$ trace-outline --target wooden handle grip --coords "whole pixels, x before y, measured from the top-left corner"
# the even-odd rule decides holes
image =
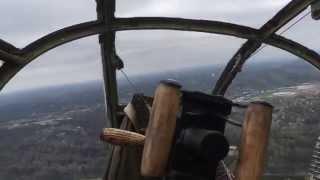
[[[265,157],[269,136],[272,118],[272,106],[266,103],[262,102],[254,102],[250,104],[245,115],[245,119],[241,134],[241,140],[239,156],[238,163],[236,168],[235,173],[236,180],[261,180],[263,173],[265,161]]]
[[[128,145],[143,146],[145,141],[145,136],[134,132],[119,129],[111,128],[104,128],[102,134],[101,133],[101,138],[102,140],[115,145],[119,145],[124,146]]]
[[[179,109],[180,97],[180,86],[172,82],[166,81],[162,81],[158,86],[155,92],[154,99],[150,116],[148,127],[146,133],[146,139],[143,152],[141,166],[141,174],[146,177],[161,177],[166,175],[169,158],[173,141],[174,134],[176,126],[176,119],[177,113]]]

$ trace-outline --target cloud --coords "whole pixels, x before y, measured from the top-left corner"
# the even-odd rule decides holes
[[[45,54],[39,57],[29,64],[21,71],[8,83],[4,89],[5,92],[29,89],[40,87],[73,83],[102,79],[102,69],[101,65],[100,54],[97,36],[87,38],[83,39],[69,43],[52,50]]]
[[[142,16],[166,16],[187,18],[200,19],[207,19],[225,21],[229,22],[238,23],[255,27],[259,27],[266,21],[270,18],[280,9],[289,2],[289,0],[275,1],[271,0],[265,1],[239,0],[228,0],[224,1],[212,0],[161,0],[163,1],[151,0],[146,1],[144,0],[137,1],[134,3],[130,3],[126,0],[119,0],[116,14],[121,17]]]
[[[26,1],[16,0],[2,0],[0,3],[0,10],[1,23],[0,38],[13,43],[19,47],[22,47],[42,36],[64,27],[83,22],[96,19],[95,4],[95,0],[67,0],[69,1],[59,0],[52,1],[48,0],[30,0]]]
[[[116,43],[117,51],[125,64],[125,71],[130,75],[169,70],[180,70],[187,67],[201,66],[211,64],[225,64],[245,40],[232,37],[201,33],[159,30],[153,31],[134,31],[117,33]],[[0,38],[22,47],[44,35],[64,27],[79,23],[96,19],[96,7],[94,0],[57,0],[53,1],[47,0],[31,0],[25,1],[11,0],[9,1],[0,1],[0,17],[1,23]],[[116,15],[120,17],[143,16],[167,16],[200,19],[209,19],[236,23],[259,28],[290,0],[275,1],[271,0],[263,1],[241,0],[227,0],[223,1],[213,0],[140,0],[136,1],[124,0],[117,0],[117,8]],[[48,52],[31,63],[19,73],[8,85],[5,90],[8,91],[91,80],[102,79],[100,52],[97,36],[93,36],[69,43]],[[316,28],[319,22],[311,20],[309,16],[284,35],[304,44],[310,48],[318,46],[318,38],[313,38],[320,34],[320,29]],[[295,58],[284,51],[267,47],[250,61],[259,61],[266,59]]]

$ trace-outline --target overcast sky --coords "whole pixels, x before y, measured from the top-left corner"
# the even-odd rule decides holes
[[[131,31],[117,33],[116,44],[118,54],[124,61],[126,71],[130,77],[138,74],[169,70],[180,70],[184,68],[225,63],[245,40],[232,37],[200,33],[169,31]],[[49,33],[64,27],[79,23],[96,19],[96,5],[94,0],[22,0],[0,0],[0,38],[9,42],[21,48],[33,41]],[[137,0],[118,0],[116,15],[120,17],[145,16],[165,16],[225,21],[259,28],[279,10],[289,2],[288,0],[267,0],[263,1],[243,0]],[[69,43],[52,50],[38,58],[26,67],[12,80],[7,84],[5,91],[19,90],[54,85],[88,81],[102,78],[99,47],[96,35]],[[319,47],[320,21],[313,21],[309,16],[284,35],[311,48]],[[270,61],[297,58],[284,51],[268,47],[249,61]]]

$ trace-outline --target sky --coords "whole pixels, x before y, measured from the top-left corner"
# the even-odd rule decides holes
[[[116,44],[117,52],[124,62],[125,66],[124,71],[130,76],[141,74],[154,73],[167,70],[176,71],[194,67],[201,66],[225,64],[246,40],[233,37],[201,33],[157,30],[155,31],[129,31],[116,33]],[[96,19],[96,5],[95,0],[27,0],[0,0],[0,38],[11,43],[20,48],[49,33],[64,27]],[[260,27],[278,11],[290,1],[286,0],[267,0],[263,1],[241,0],[154,0],[117,0],[116,17],[153,16],[165,16],[198,19],[216,20],[240,24],[256,28]],[[102,79],[102,72],[100,52],[97,36],[90,36],[58,47],[41,56],[28,65],[13,78],[5,87],[5,92],[88,81]],[[319,45],[319,36],[320,32],[319,21],[313,21],[309,15],[307,17],[284,35],[313,49]],[[269,46],[252,58],[249,62],[276,61],[284,59],[296,59],[296,57],[286,52]],[[303,14],[311,10],[308,8]]]

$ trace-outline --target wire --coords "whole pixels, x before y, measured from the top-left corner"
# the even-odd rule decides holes
[[[278,34],[280,35],[284,34],[286,32],[291,29],[291,28],[297,24],[307,16],[311,14],[311,11],[308,12],[299,18],[293,23],[286,28]],[[232,125],[234,125],[240,127],[242,126],[242,124],[236,121],[229,119],[227,119],[226,122]],[[269,45],[265,44],[260,47],[260,48],[250,55],[250,57],[251,57],[257,54],[263,50],[263,49]],[[233,106],[236,106],[241,108],[245,108],[248,106],[244,104],[234,103],[233,102]]]
[[[292,24],[285,29],[281,32],[279,34],[281,35],[286,32],[298,23],[302,20],[307,16],[311,14],[311,11],[308,12],[304,15],[302,16],[298,19]]]
[[[133,88],[136,93],[140,93],[143,94],[143,93],[135,84],[131,79],[130,81],[130,79],[126,72],[122,69],[120,69],[120,71],[128,82],[129,82],[130,86]],[[140,97],[141,97],[141,99],[147,106],[148,107],[149,107],[149,103],[148,102],[143,95],[141,96],[137,96]]]
[[[221,161],[221,163],[226,172],[227,175],[229,180],[234,180],[235,178],[234,174],[232,172],[227,166],[224,161]]]
[[[282,31],[278,34],[281,35],[288,31],[289,30],[298,23],[302,20],[307,16],[311,14],[311,11],[308,12],[299,18],[293,23],[286,28]],[[250,58],[251,57],[257,54],[263,49],[269,45],[265,44],[262,46],[252,54],[251,54]]]
[[[130,80],[129,76],[125,73],[123,69],[120,69],[121,72],[125,78],[129,83],[132,88],[137,92],[139,93],[141,91],[137,88],[138,87],[134,85],[136,84],[132,83],[134,82]]]

